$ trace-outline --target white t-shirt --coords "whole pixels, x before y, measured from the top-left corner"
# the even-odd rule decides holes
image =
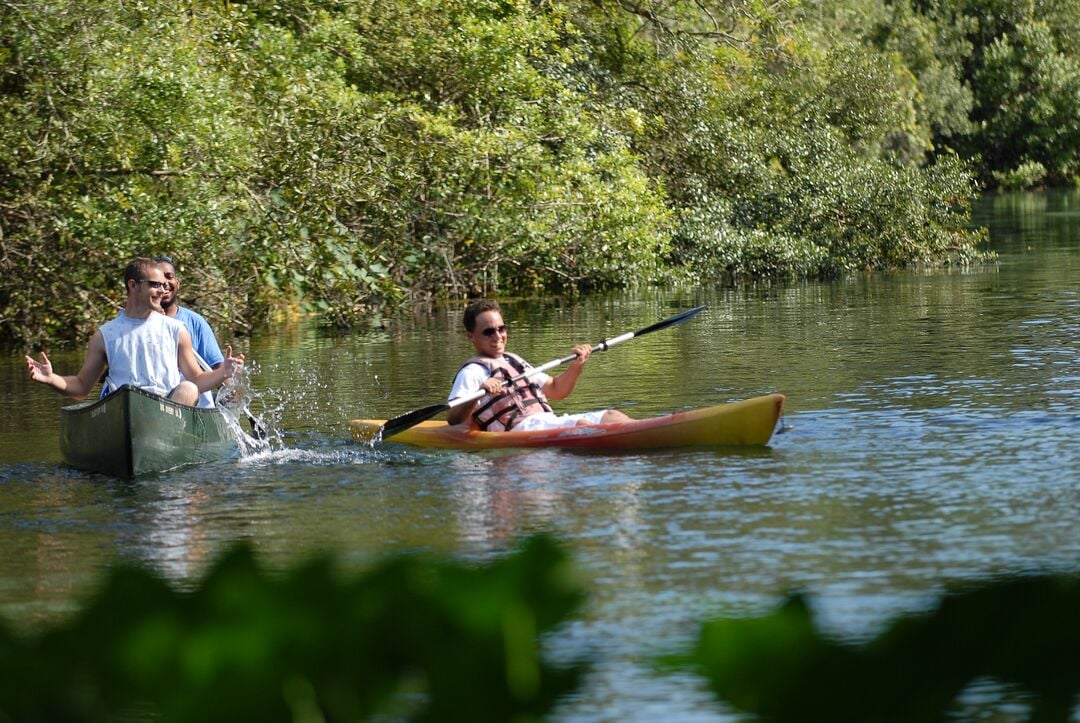
[[[211,372],[213,364],[222,363],[224,359],[214,335],[209,325],[202,316],[184,307],[177,307],[178,312],[176,317],[167,317],[183,324],[191,337],[196,360],[202,370]],[[216,406],[214,389],[200,393],[197,406],[204,408],[212,408]],[[101,399],[114,389],[107,380],[101,391]],[[116,318],[124,317],[125,313],[122,308]],[[185,378],[182,374],[181,379]]]
[[[118,316],[100,327],[107,357],[108,367],[107,385],[112,389],[129,384],[166,397],[183,379],[178,367],[178,341],[180,334],[185,328],[182,323],[157,312],[152,312],[144,319],[133,318],[122,312]]]

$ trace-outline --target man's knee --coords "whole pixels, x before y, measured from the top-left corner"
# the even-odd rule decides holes
[[[180,383],[169,395],[169,399],[178,403],[193,406],[197,404],[199,397],[198,387],[192,382],[185,380]]]
[[[622,423],[632,421],[632,418],[619,410],[609,409],[605,413],[601,420],[601,424],[607,424]]]

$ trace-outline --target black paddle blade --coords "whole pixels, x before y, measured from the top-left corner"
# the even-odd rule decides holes
[[[682,322],[698,314],[707,308],[705,304],[686,311],[674,316],[660,321],[635,331],[634,336],[640,336],[652,332],[657,331]]]
[[[449,404],[442,403],[414,410],[386,421],[380,431],[379,438],[385,440],[416,425],[433,417],[441,412],[450,409]]]
[[[265,440],[267,437],[267,432],[266,425],[261,421],[256,418],[249,412],[245,411],[245,415],[249,424],[252,436],[256,439],[261,440]]]

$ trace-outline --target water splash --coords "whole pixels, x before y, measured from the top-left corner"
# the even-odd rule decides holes
[[[238,445],[242,458],[255,454],[271,451],[273,447],[269,438],[264,435],[258,421],[251,423],[253,434],[246,432],[241,422],[241,415],[244,415],[244,409],[223,405],[218,405]]]
[[[258,373],[259,368],[257,362],[251,362],[241,369],[218,391],[217,402],[237,440],[242,456],[248,456],[285,448],[280,427],[280,422],[284,409],[284,402],[270,394],[255,392],[248,382],[250,376]],[[256,414],[252,406],[261,408],[261,414]]]

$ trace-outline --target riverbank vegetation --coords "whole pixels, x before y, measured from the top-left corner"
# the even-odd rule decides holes
[[[0,0],[0,343],[18,346],[84,339],[122,303],[120,269],[135,254],[168,253],[180,264],[187,299],[228,338],[286,314],[316,313],[327,324],[347,327],[399,302],[499,293],[559,293],[641,283],[721,282],[760,277],[824,277],[871,269],[970,262],[980,258],[983,234],[969,228],[968,206],[982,186],[1074,183],[1080,162],[1080,74],[1076,0],[1034,4],[963,0],[868,0],[688,2],[489,0],[287,0],[177,5],[156,0]]]

